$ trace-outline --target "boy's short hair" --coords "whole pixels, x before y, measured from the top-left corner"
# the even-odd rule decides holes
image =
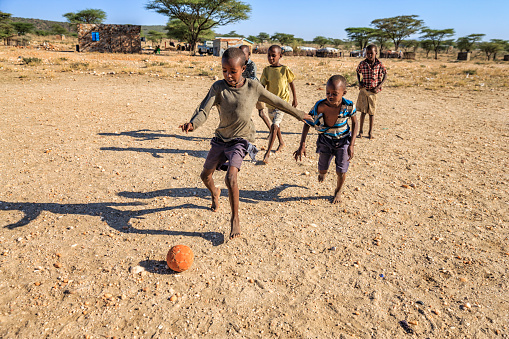
[[[338,75],[334,75],[330,77],[327,82],[327,85],[332,85],[336,88],[342,86],[340,87],[346,88],[347,86],[347,81],[344,76]]]
[[[376,45],[372,44],[370,46],[369,44],[366,48],[366,50],[374,50],[378,51],[378,47]]]
[[[242,50],[243,50],[243,51],[247,49],[247,50],[249,53],[250,54],[251,54],[251,50],[249,46],[247,45],[242,45],[238,48]]]
[[[244,52],[239,48],[238,48],[233,47],[229,48],[224,52],[222,56],[222,60],[228,60],[239,59],[241,65],[245,65],[247,61]]]
[[[273,50],[275,52],[280,53],[278,54],[282,55],[282,50],[281,46],[277,45],[271,45],[268,50],[268,51]]]

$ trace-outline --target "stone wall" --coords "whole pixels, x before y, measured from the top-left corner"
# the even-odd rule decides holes
[[[122,53],[141,53],[141,41],[140,36],[141,30],[141,26],[137,25],[120,25],[98,24],[77,24],[78,34],[79,52],[99,52]],[[99,40],[94,42],[93,35],[95,40]]]

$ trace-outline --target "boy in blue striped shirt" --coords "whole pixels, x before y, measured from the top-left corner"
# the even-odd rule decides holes
[[[345,180],[350,161],[354,155],[354,147],[356,136],[358,133],[358,126],[355,106],[352,101],[348,100],[342,97],[347,93],[346,89],[347,83],[345,78],[340,75],[334,75],[328,81],[326,87],[326,99],[319,100],[314,106],[310,113],[313,119],[312,121],[306,120],[302,133],[300,145],[294,156],[296,161],[301,160],[302,155],[306,156],[305,142],[310,126],[313,126],[319,134],[316,144],[317,144],[316,152],[319,153],[318,169],[319,171],[318,181],[323,182],[333,156],[335,157],[336,170],[337,176],[337,185],[331,202],[334,204],[340,203],[341,189]],[[348,123],[349,117],[352,122],[352,131]]]

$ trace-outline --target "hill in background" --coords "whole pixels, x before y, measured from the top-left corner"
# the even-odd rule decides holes
[[[42,30],[47,31],[51,30],[51,29],[54,24],[58,24],[70,31],[75,31],[74,25],[67,22],[54,21],[39,19],[28,18],[12,17],[11,20],[13,22],[18,22],[29,23],[33,24],[36,30]],[[147,35],[148,31],[153,30],[159,32],[166,33],[164,25],[142,25],[142,30],[141,35]]]

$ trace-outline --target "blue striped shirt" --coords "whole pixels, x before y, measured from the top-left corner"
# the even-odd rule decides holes
[[[327,137],[333,139],[340,139],[346,137],[350,135],[350,128],[348,124],[348,119],[356,114],[356,110],[355,106],[353,102],[342,97],[342,103],[340,108],[340,112],[337,120],[334,125],[330,127],[326,125],[324,120],[323,113],[318,113],[318,106],[327,99],[323,99],[316,102],[313,108],[309,113],[313,118],[313,121],[306,120],[306,123],[315,128],[319,134],[323,134]]]

